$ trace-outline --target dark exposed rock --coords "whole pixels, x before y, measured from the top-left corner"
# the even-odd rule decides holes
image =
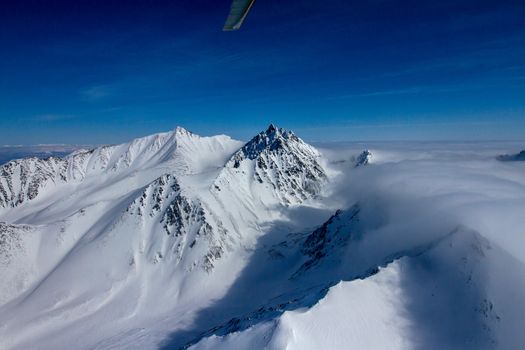
[[[226,166],[238,170],[245,161],[253,161],[253,175],[255,180],[260,184],[268,184],[282,201],[286,203],[303,201],[319,194],[321,185],[327,178],[325,171],[318,161],[319,155],[317,150],[305,143],[292,132],[279,128],[272,124],[264,131],[257,135],[232,156]]]
[[[525,150],[522,151],[516,154],[508,155],[510,154],[502,155],[498,156],[497,159],[501,161],[525,161]]]
[[[297,277],[306,271],[317,265],[322,261],[324,257],[330,254],[335,254],[347,245],[350,240],[357,240],[361,238],[361,233],[358,227],[360,208],[357,204],[346,210],[337,210],[335,214],[328,219],[325,223],[308,235],[301,247],[300,250],[307,258],[306,260],[292,277],[293,278]]]
[[[364,166],[365,165],[369,164],[372,154],[369,150],[365,150],[359,154],[356,158],[354,163],[354,167]]]

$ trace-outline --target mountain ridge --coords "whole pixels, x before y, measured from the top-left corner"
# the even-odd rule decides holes
[[[74,342],[79,349],[152,349],[241,347],[250,343],[256,348],[271,344],[277,348],[345,348],[350,344],[392,344],[398,348],[417,347],[423,343],[446,349],[446,344],[509,348],[523,340],[519,321],[525,307],[519,300],[525,291],[525,270],[522,263],[481,234],[476,220],[461,222],[440,199],[436,206],[429,204],[427,182],[420,188],[417,168],[401,175],[409,184],[390,178],[411,164],[424,167],[428,160],[395,163],[381,150],[351,150],[337,155],[339,163],[290,132],[272,124],[245,143],[225,136],[201,137],[181,128],[115,145],[77,152],[64,158],[28,159],[13,162],[0,176],[8,205],[0,208],[0,347],[12,350],[32,348],[64,349]],[[423,200],[413,197],[409,190],[422,192]],[[449,186],[435,193],[449,193]],[[435,172],[422,173],[425,180]],[[435,324],[428,315],[439,316]],[[378,329],[387,336],[377,338]],[[514,164],[503,167],[509,172]]]

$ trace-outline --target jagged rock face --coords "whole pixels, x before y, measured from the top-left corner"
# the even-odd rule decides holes
[[[173,260],[179,263],[188,252],[196,252],[190,255],[200,261],[200,265],[205,271],[209,272],[213,269],[215,261],[222,257],[225,252],[231,248],[232,240],[222,223],[201,200],[185,195],[175,176],[171,174],[165,174],[146,186],[140,195],[128,207],[126,211],[129,215],[138,217],[142,220],[153,222],[154,226],[163,227],[160,231],[154,230],[153,234],[161,236],[156,239],[164,242],[160,250],[156,248],[147,249],[155,252],[150,260],[157,263],[162,259],[167,260]],[[195,266],[186,266],[190,268]]]
[[[9,162],[0,168],[0,207],[15,207],[38,196],[42,189],[48,183],[57,183],[66,181],[66,176],[67,162],[62,159],[54,157],[43,160],[36,158],[31,158],[16,160]]]
[[[165,206],[165,202],[172,196],[180,193],[180,187],[175,177],[170,174],[165,174],[146,186],[139,197],[132,202],[128,207],[126,211],[132,214],[140,216],[146,215],[147,212],[150,217],[154,217]]]
[[[311,257],[320,257],[326,255],[326,253],[335,249],[338,249],[346,244],[351,239],[358,239],[361,235],[355,228],[359,220],[360,207],[355,205],[347,210],[337,210],[335,214],[328,219],[325,223],[310,234],[305,241],[301,249],[304,254]]]
[[[346,210],[337,210],[335,214],[328,219],[325,223],[308,235],[301,247],[300,251],[308,258],[301,266],[294,276],[294,278],[320,263],[329,253],[335,256],[347,245],[350,240],[357,240],[361,238],[362,233],[359,224],[359,220],[360,206],[357,204]]]
[[[292,132],[270,125],[266,131],[260,133],[242,147],[239,151],[234,154],[226,166],[239,174],[252,173],[256,182],[269,185],[275,192],[276,196],[286,203],[299,203],[320,193],[321,186],[328,177],[319,162],[320,154],[316,149],[305,143]]]

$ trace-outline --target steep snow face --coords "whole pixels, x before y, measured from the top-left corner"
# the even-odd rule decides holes
[[[194,350],[250,348],[259,349],[346,349],[350,348],[397,349],[417,348],[434,349],[451,349],[474,348],[479,349],[506,348],[519,348],[525,339],[517,330],[516,321],[523,310],[523,304],[517,301],[515,311],[510,307],[524,287],[523,280],[523,269],[505,251],[491,244],[477,233],[460,228],[421,251],[408,252],[366,278],[335,284],[313,307],[298,307],[287,311],[268,321],[262,320],[253,326],[221,335],[210,335],[189,348]],[[512,276],[500,276],[497,266],[502,262],[515,269],[509,272]],[[498,289],[504,286],[511,288],[510,299],[505,301]],[[521,281],[513,288],[514,277]],[[509,330],[515,336],[509,337]]]
[[[241,143],[233,140],[226,136],[201,137],[177,126],[177,129],[171,132],[157,134],[133,140],[129,143],[113,146],[103,146],[90,151],[78,151],[64,158],[53,157],[43,160],[35,158],[22,159],[9,162],[0,168],[0,208],[14,208],[43,195],[50,194],[56,194],[56,189],[62,185],[68,183],[78,184],[88,180],[95,184],[90,184],[91,189],[97,183],[102,183],[100,176],[105,180],[134,175],[139,172],[157,168],[163,168],[179,175],[185,175],[198,173],[221,166],[232,153],[240,147]]]
[[[224,336],[211,336],[190,347],[191,350],[261,349],[275,350],[284,349],[294,350],[325,349],[405,349],[412,348],[405,332],[410,322],[399,311],[402,307],[402,291],[400,287],[400,274],[399,263],[381,269],[380,273],[364,280],[357,280],[349,282],[340,282],[329,290],[326,296],[314,306],[285,312],[279,317],[271,321],[260,323],[243,331],[233,332]]]
[[[245,265],[258,239],[274,220],[284,218],[287,205],[318,196],[327,177],[319,162],[320,154],[291,133],[272,127],[257,136],[257,152],[247,152],[253,142],[245,145],[226,136],[200,137],[180,128],[173,131],[137,139],[123,145],[105,146],[89,151],[78,151],[64,158],[24,159],[11,162],[2,167],[0,219],[0,257],[4,263],[0,277],[7,283],[0,288],[0,336],[3,346],[10,348],[25,348],[43,344],[48,348],[60,348],[74,339],[86,349],[114,334],[151,323],[154,329],[162,319],[164,336],[170,329],[184,329],[200,308],[225,293]],[[114,315],[112,325],[103,330],[99,326],[109,314]],[[236,167],[232,159],[246,152],[242,167]],[[252,165],[265,161],[266,167],[253,167],[248,171]]]
[[[313,147],[305,143],[292,132],[277,127],[271,124],[266,131],[260,133],[247,143],[230,158],[214,185],[214,190],[217,192],[224,188],[240,193],[240,197],[250,196],[258,199],[269,206],[276,203],[297,204],[318,195],[323,184],[327,179],[326,171],[320,164],[320,153]]]

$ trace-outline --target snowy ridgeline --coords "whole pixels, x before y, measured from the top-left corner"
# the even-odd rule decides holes
[[[521,320],[525,310],[525,271],[524,236],[525,183],[523,162],[499,162],[495,155],[510,151],[511,145],[430,147],[426,145],[372,144],[314,148],[289,131],[271,125],[245,144],[225,136],[201,137],[182,129],[137,139],[129,143],[75,152],[65,157],[29,158],[11,161],[0,169],[0,348],[13,349],[82,349],[289,349],[408,348],[447,349],[518,348],[525,343]]]

